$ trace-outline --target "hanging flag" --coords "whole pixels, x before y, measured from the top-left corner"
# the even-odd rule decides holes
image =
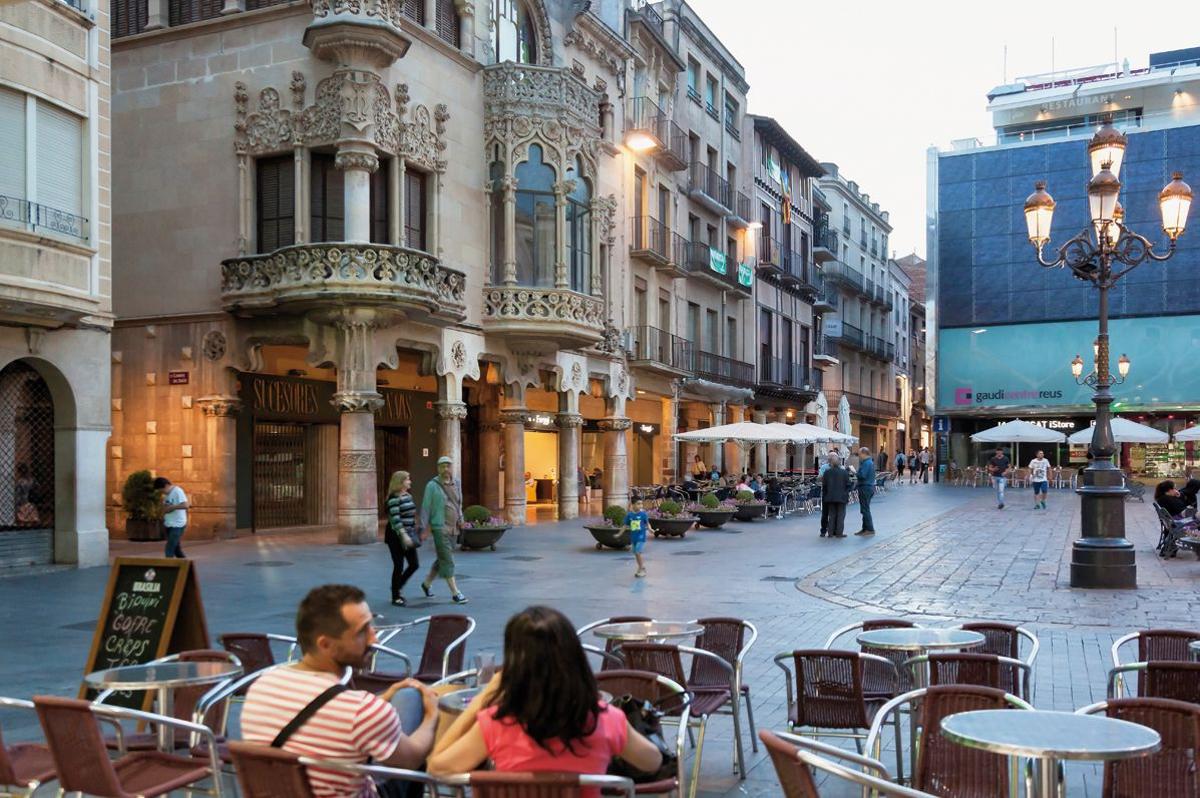
[[[781,175],[780,166],[773,153],[769,153],[767,161],[767,170],[769,177],[778,183],[781,182]]]
[[[782,224],[786,226],[791,224],[791,204],[790,195],[785,193],[783,197],[782,206]]]
[[[738,280],[739,284],[749,287],[752,285],[753,279],[753,271],[748,263],[744,262],[738,263]]]
[[[710,247],[710,269],[715,272],[724,275],[727,273],[726,268],[726,254],[714,248]]]

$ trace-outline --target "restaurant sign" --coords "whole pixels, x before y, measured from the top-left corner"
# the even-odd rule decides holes
[[[340,414],[334,401],[336,382],[305,379],[266,374],[242,372],[238,376],[240,397],[256,419],[323,423],[338,423]],[[424,400],[420,394],[393,389],[379,388],[384,404],[375,414],[377,425],[408,426],[412,418],[412,402]]]

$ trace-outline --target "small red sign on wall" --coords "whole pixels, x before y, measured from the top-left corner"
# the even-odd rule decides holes
[[[168,383],[171,385],[185,385],[189,384],[189,371],[170,371],[168,374]]]

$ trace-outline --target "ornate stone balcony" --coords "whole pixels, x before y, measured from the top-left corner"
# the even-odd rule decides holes
[[[434,323],[456,323],[466,317],[465,295],[466,275],[444,266],[428,253],[390,245],[331,242],[287,246],[268,254],[245,256],[222,261],[221,297],[226,310],[239,315],[269,314],[283,309],[297,312],[350,305],[383,307]]]
[[[557,348],[568,349],[591,345],[600,342],[604,335],[606,318],[602,298],[560,288],[542,288],[513,285],[493,285],[486,288],[484,295],[483,323],[487,331],[504,335],[514,349],[538,351]]]
[[[524,138],[538,130],[549,142],[559,141],[563,134],[553,123],[567,127],[568,135],[579,130],[592,139],[599,135],[600,92],[588,86],[584,80],[570,69],[504,62],[483,68],[484,90],[487,125],[513,125],[514,140]]]

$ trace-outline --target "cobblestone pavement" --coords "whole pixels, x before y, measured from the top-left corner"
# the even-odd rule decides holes
[[[495,551],[457,553],[459,580],[472,602],[463,609],[480,622],[469,648],[500,652],[505,619],[535,601],[560,607],[577,624],[622,613],[679,619],[732,614],[755,622],[760,636],[745,665],[759,728],[782,728],[786,717],[783,673],[771,662],[774,654],[794,648],[820,646],[833,628],[865,617],[903,615],[931,624],[995,617],[1023,622],[1041,637],[1034,699],[1039,708],[1072,709],[1103,698],[1109,645],[1116,636],[1149,623],[1185,626],[1199,603],[1192,581],[1200,568],[1190,554],[1164,564],[1153,557],[1154,521],[1149,505],[1128,505],[1130,536],[1149,556],[1138,557],[1143,588],[1127,594],[1073,591],[1065,587],[1069,546],[1077,525],[1077,499],[1066,491],[1051,494],[1051,510],[1035,513],[1022,507],[1028,492],[1015,491],[1006,510],[997,512],[986,490],[932,485],[903,485],[878,499],[874,508],[878,534],[873,538],[819,539],[816,517],[795,516],[690,533],[682,540],[651,540],[647,549],[649,578],[634,580],[631,554],[596,550],[580,522],[540,523],[508,532]],[[290,633],[295,604],[308,586],[327,581],[350,581],[366,588],[375,609],[391,620],[456,610],[440,583],[434,600],[413,597],[406,611],[387,605],[388,557],[384,545],[340,546],[325,534],[303,534],[184,545],[200,576],[210,633],[251,630]],[[7,643],[0,665],[0,695],[72,694],[78,686],[108,569],[54,571],[0,580],[0,634]],[[732,729],[728,716],[711,720],[702,763],[702,796],[775,796],[780,792],[768,759],[747,749],[748,778],[742,782],[732,775]],[[1099,794],[1096,770],[1070,768],[1071,795]],[[1,715],[7,740],[37,732],[27,717]],[[119,543],[113,553],[158,555],[158,544]],[[414,653],[421,641],[399,639],[399,647]],[[855,530],[859,512],[851,506],[846,527]]]

